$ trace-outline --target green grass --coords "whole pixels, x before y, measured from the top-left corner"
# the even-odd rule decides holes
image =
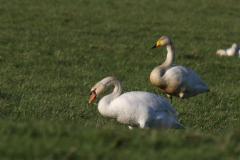
[[[161,159],[240,159],[240,110],[239,106],[240,84],[240,58],[232,57],[220,57],[215,54],[218,49],[227,49],[235,42],[240,43],[239,37],[240,33],[240,7],[237,0],[224,1],[194,0],[171,1],[124,0],[120,1],[104,0],[100,1],[94,0],[71,0],[67,1],[61,0],[34,0],[2,0],[0,7],[0,154],[1,159]],[[210,89],[209,93],[202,94],[180,102],[174,97],[172,105],[179,114],[178,121],[192,130],[151,130],[147,131],[138,129],[131,131],[125,126],[115,121],[101,116],[97,109],[97,99],[94,104],[88,105],[90,89],[95,83],[108,76],[115,76],[122,82],[123,92],[134,91],[146,91],[167,97],[150,83],[149,77],[153,68],[164,62],[167,50],[162,47],[152,50],[150,49],[162,35],[168,35],[173,41],[176,53],[175,64],[181,64],[194,70],[205,82]]]

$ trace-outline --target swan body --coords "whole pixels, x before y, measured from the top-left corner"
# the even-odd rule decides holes
[[[231,48],[230,48],[226,50],[222,50],[222,49],[217,51],[216,55],[217,54],[221,56],[225,55],[226,56],[236,56],[240,57],[240,48],[237,43],[233,43]]]
[[[203,80],[192,70],[190,68],[179,65],[175,65],[173,64],[175,55],[174,47],[172,42],[170,38],[166,36],[162,36],[157,42],[155,46],[152,48],[155,48],[159,46],[166,46],[167,48],[168,53],[167,54],[167,58],[163,64],[153,69],[153,70],[150,75],[150,80],[153,85],[157,87],[163,92],[167,94],[167,95],[170,99],[171,102],[172,100],[172,96],[176,96],[180,98],[180,100],[186,98],[192,97],[205,92],[209,92],[209,90]]]
[[[113,77],[108,77],[95,84],[92,88],[90,94],[91,95],[89,103],[90,103],[96,98],[98,94],[102,93],[108,86],[113,85],[114,87],[113,91],[106,95],[101,98],[98,104],[98,109],[101,114],[106,117],[115,119],[121,123],[129,126],[129,129],[131,129],[135,126],[140,126],[140,128],[162,128],[166,129],[173,128],[186,128],[177,121],[174,117],[178,116],[178,114],[174,109],[167,101],[166,99],[158,95],[152,93],[141,91],[134,91],[125,93],[121,95],[122,88],[120,82],[117,78]]]

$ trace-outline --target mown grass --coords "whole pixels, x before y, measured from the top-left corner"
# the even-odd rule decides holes
[[[10,1],[2,0],[0,7],[0,125],[0,159],[158,159],[162,158],[171,159],[238,159],[240,155],[239,123],[240,111],[239,107],[240,83],[240,59],[233,57],[220,57],[215,54],[218,49],[227,49],[235,42],[239,43],[240,28],[239,13],[240,7],[237,0],[223,1],[191,0],[174,1],[160,1],[134,0],[113,1],[107,0],[99,1],[95,0],[69,1],[57,0],[46,1],[14,0]],[[149,76],[153,68],[164,62],[166,55],[166,49],[161,47],[154,50],[150,49],[161,35],[168,35],[174,43],[176,54],[175,64],[179,64],[189,67],[199,74],[210,89],[209,93],[202,94],[180,102],[174,97],[172,105],[180,115],[176,119],[192,130],[155,130],[145,131],[138,129],[130,131],[123,125],[101,116],[97,109],[97,100],[93,105],[88,104],[90,87],[107,76],[116,76],[121,80],[123,87],[123,92],[138,90],[152,92],[167,97],[150,83]]]

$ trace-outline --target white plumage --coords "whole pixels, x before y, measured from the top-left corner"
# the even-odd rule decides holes
[[[180,98],[181,99],[190,97],[195,96],[201,93],[208,92],[209,92],[209,90],[204,82],[194,71],[189,68],[179,65],[173,65],[175,54],[174,47],[172,42],[170,38],[166,36],[162,36],[157,42],[155,46],[152,48],[155,48],[159,46],[166,46],[168,51],[166,60],[163,64],[157,67],[152,71],[150,76],[150,80],[153,85],[158,87],[161,91],[167,94],[167,95],[170,99],[171,102],[172,100],[172,96],[176,96]]]
[[[216,54],[221,55],[219,56],[224,56],[222,55],[227,56],[235,56],[240,57],[240,48],[237,43],[233,43],[231,48],[230,48],[226,50],[221,50],[223,49],[218,50]]]
[[[166,99],[162,97],[152,93],[140,91],[134,91],[125,93],[120,96],[122,88],[120,81],[114,77],[107,77],[93,86],[91,90],[91,97],[89,103],[91,103],[94,98],[99,94],[103,92],[109,85],[113,85],[114,89],[111,93],[106,95],[101,98],[98,104],[98,110],[103,116],[116,119],[119,122],[123,124],[128,125],[130,129],[138,125],[142,128],[163,128],[167,129],[172,128],[186,128],[177,121],[174,117],[178,116],[178,114],[174,109],[167,101]]]

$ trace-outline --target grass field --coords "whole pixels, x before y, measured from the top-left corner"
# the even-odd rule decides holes
[[[163,159],[240,159],[240,153],[240,86],[240,58],[232,57],[220,57],[215,53],[219,49],[227,49],[235,42],[240,43],[240,6],[238,0],[221,0],[217,1],[205,0],[171,0],[167,1],[129,0],[116,1],[108,0],[71,0],[67,1],[61,0],[34,0],[1,0],[0,6],[0,159]],[[210,89],[210,93],[205,93],[180,102],[174,96],[172,105],[180,115],[175,119],[192,130],[147,130],[135,129],[131,131],[127,127],[113,120],[104,117],[97,111],[97,99],[94,104],[88,105],[90,88],[97,82],[108,76],[115,76],[122,82],[123,92],[134,91],[146,91],[167,97],[150,83],[149,77],[153,68],[165,61],[167,51],[164,46],[153,50],[150,49],[162,35],[168,35],[172,40],[175,47],[175,64],[181,64],[194,70],[205,82]]]

